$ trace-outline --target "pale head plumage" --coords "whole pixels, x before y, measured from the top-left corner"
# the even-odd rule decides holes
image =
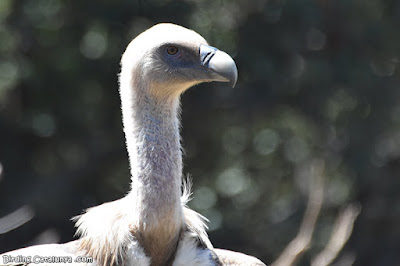
[[[206,40],[201,36],[193,31],[177,25],[166,23],[158,24],[147,30],[135,38],[128,46],[121,60],[121,82],[124,82],[123,77],[132,75],[130,81],[138,79],[149,84],[148,88],[151,92],[153,96],[165,98],[176,98],[185,90],[194,85],[209,79],[200,63],[199,50],[201,45],[207,45]],[[169,55],[166,49],[172,46],[178,49],[177,55]],[[124,73],[129,70],[132,73]]]

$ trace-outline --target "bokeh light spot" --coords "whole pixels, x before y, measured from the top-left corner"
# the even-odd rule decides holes
[[[41,137],[49,137],[53,135],[54,134],[56,129],[56,125],[54,117],[50,114],[45,113],[41,113],[32,117],[32,128],[36,135],[37,135]]]
[[[240,193],[248,187],[248,179],[247,175],[242,168],[229,168],[225,170],[218,176],[216,183],[218,191],[223,195],[230,197],[234,196]]]
[[[84,36],[81,42],[80,49],[81,53],[86,57],[90,59],[97,59],[103,56],[107,48],[107,35],[105,31],[101,29],[97,28],[93,28],[93,29],[88,30]]]
[[[195,209],[202,210],[208,209],[214,207],[217,201],[217,196],[214,190],[204,186],[199,188],[195,190],[193,199],[191,202],[192,205]]]
[[[280,138],[278,134],[273,130],[269,129],[264,129],[258,133],[257,134],[254,138],[253,143],[254,148],[258,154],[262,155],[266,155],[270,154],[274,152],[278,146],[280,142]]]

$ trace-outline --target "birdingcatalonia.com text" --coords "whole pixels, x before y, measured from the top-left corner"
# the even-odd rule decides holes
[[[74,260],[72,256],[41,256],[37,255],[33,256],[24,256],[20,255],[16,256],[7,255],[3,255],[2,257],[3,261],[3,264],[16,263],[31,263],[35,264],[48,263],[93,263],[93,258],[88,256],[76,256]]]

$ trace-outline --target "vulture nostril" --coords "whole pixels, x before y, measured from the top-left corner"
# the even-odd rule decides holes
[[[200,55],[201,63],[203,66],[207,66],[209,62],[215,53],[218,49],[214,47],[206,45],[201,45],[200,48]]]
[[[202,63],[204,64],[202,65],[208,65],[209,61],[210,61],[214,54],[213,52],[210,52],[206,54],[204,58]]]

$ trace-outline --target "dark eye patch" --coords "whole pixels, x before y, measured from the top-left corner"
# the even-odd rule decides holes
[[[200,59],[199,58],[199,54],[198,50],[193,48],[194,47],[187,46],[180,44],[168,43],[161,46],[159,52],[160,57],[161,55],[161,60],[168,64],[170,69],[183,68],[191,67],[198,63]]]

